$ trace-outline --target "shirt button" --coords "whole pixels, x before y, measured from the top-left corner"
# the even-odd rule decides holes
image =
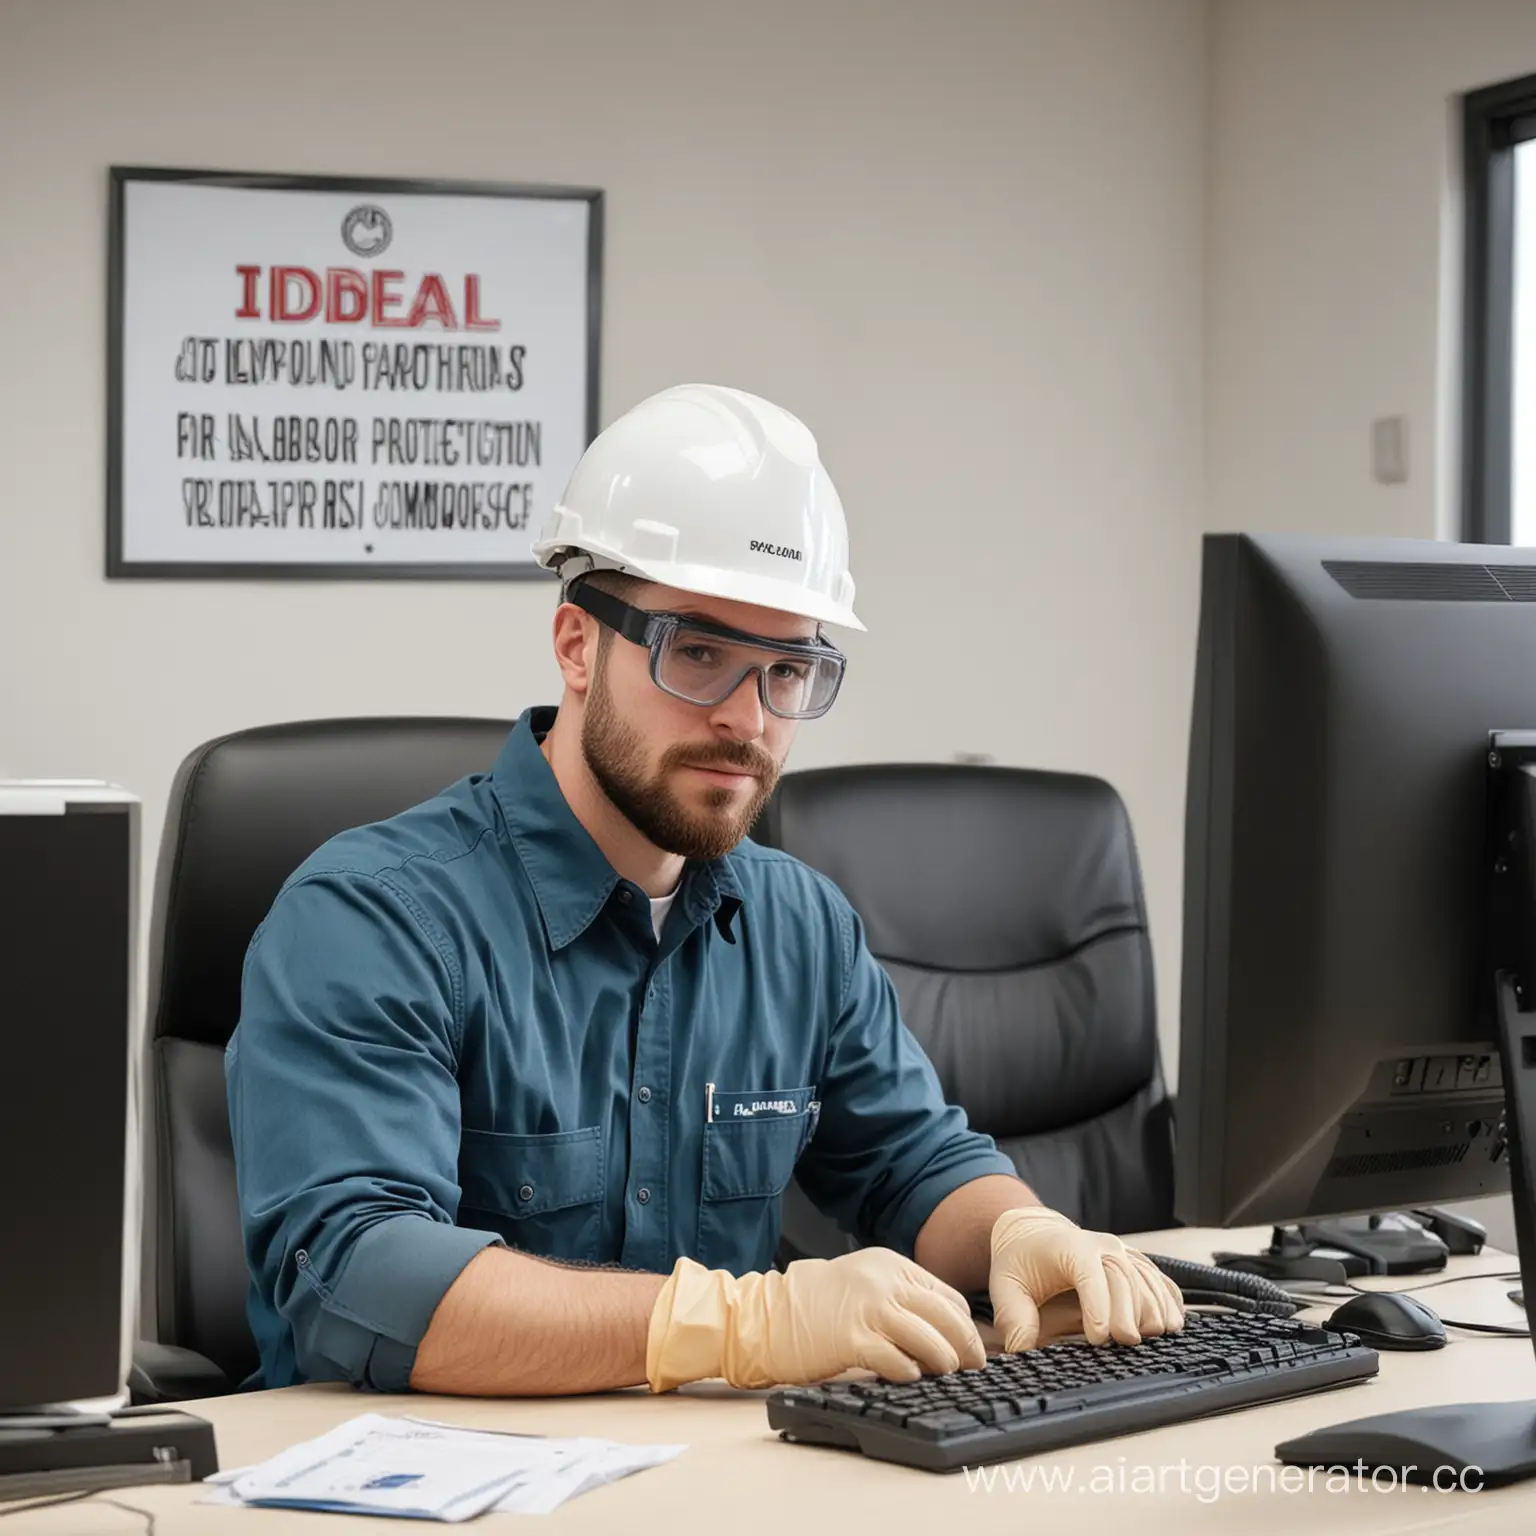
[[[619,899],[621,903],[627,905],[631,903],[632,899],[632,892],[627,888],[621,888],[619,892]]]
[[[648,1103],[652,1096],[651,1089],[647,1086],[642,1086],[638,1092],[638,1097],[641,1103]]]
[[[525,1183],[518,1191],[519,1199],[525,1202],[533,1200],[535,1192],[534,1187],[530,1184]]]
[[[641,1187],[637,1192],[637,1200],[642,1204],[648,1203],[650,1196],[650,1190],[646,1187]]]
[[[298,1267],[302,1268],[306,1267],[309,1261],[309,1257],[306,1250],[300,1249],[295,1253],[295,1261]]]

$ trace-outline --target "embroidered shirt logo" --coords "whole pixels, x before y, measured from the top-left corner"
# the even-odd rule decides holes
[[[751,1116],[761,1113],[772,1113],[784,1115],[790,1115],[798,1113],[798,1107],[793,1099],[774,1099],[770,1100],[754,1100],[747,1104],[737,1102],[732,1107],[734,1116]]]

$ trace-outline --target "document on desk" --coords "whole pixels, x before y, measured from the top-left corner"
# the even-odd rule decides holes
[[[634,1446],[593,1438],[554,1438],[460,1428],[424,1419],[367,1414],[350,1420],[324,1435],[285,1450],[263,1464],[216,1473],[204,1501],[264,1508],[278,1507],[461,1522],[488,1511],[535,1514],[548,1513],[579,1494],[672,1459],[686,1449],[684,1445]]]

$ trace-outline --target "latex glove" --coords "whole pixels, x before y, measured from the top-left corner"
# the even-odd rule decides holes
[[[889,1249],[868,1247],[829,1260],[807,1259],[790,1263],[785,1270],[735,1276],[680,1257],[654,1305],[648,1332],[647,1379],[653,1391],[663,1392],[690,1381],[721,1377],[739,1388],[818,1382],[861,1366],[893,1381],[914,1381],[923,1373],[983,1367],[986,1353],[964,1297],[924,1269]]]
[[[995,1322],[1008,1352],[1024,1350],[1079,1332],[1094,1344],[1103,1344],[1112,1339],[1128,1344],[1182,1329],[1185,1309],[1179,1288],[1145,1256],[1113,1235],[1085,1230],[1058,1212],[1045,1207],[1023,1207],[1004,1212],[992,1225],[989,1287]]]

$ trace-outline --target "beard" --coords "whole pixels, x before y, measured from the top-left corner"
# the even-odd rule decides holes
[[[718,742],[706,745],[676,745],[665,750],[653,775],[646,772],[644,744],[638,732],[619,715],[606,680],[606,667],[600,659],[586,704],[581,733],[581,747],[587,767],[611,803],[658,849],[690,859],[711,860],[724,856],[742,840],[774,791],[780,766],[760,747],[747,743]],[[735,791],[721,787],[708,787],[701,796],[703,811],[687,807],[670,788],[670,771],[683,764],[757,774],[757,787],[739,811],[728,810],[739,799]]]

